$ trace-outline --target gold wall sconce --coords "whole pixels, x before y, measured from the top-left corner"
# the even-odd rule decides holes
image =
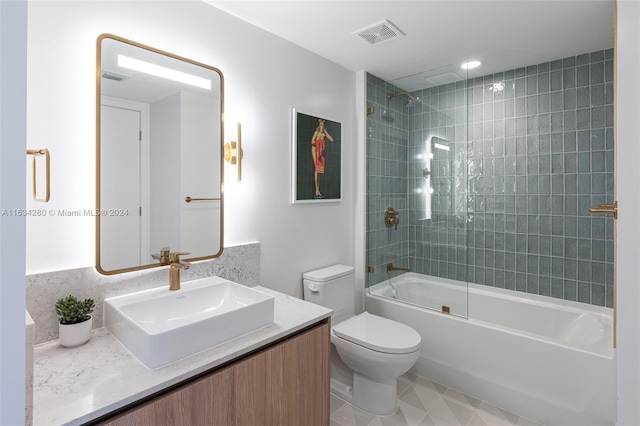
[[[33,156],[32,163],[32,195],[35,201],[42,202],[48,202],[50,198],[50,154],[48,149],[44,149],[34,150],[27,149],[25,154]],[[37,195],[37,185],[36,158],[42,155],[46,156],[45,157],[45,194],[44,198],[39,198]]]
[[[242,180],[242,165],[243,151],[241,143],[241,124],[239,121],[237,124],[237,142],[233,141],[227,142],[224,146],[224,158],[226,162],[233,165],[237,165],[237,180],[240,181]]]

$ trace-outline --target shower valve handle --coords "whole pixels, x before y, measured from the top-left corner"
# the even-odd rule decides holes
[[[395,210],[391,207],[390,207],[385,210],[384,216],[384,220],[386,227],[390,227],[394,226],[394,229],[397,230],[397,227],[399,223],[399,217],[398,219],[399,212]]]

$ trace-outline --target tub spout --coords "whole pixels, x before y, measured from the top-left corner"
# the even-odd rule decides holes
[[[404,268],[394,267],[392,263],[388,263],[386,268],[387,272],[387,273],[391,273],[395,271],[404,272],[410,272],[412,271],[408,268]]]

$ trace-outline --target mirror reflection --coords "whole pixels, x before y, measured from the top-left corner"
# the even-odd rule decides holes
[[[97,82],[97,203],[96,266],[99,272],[108,274],[159,266],[159,255],[163,248],[169,248],[171,252],[188,252],[183,258],[191,261],[220,256],[223,245],[222,143],[223,139],[223,76],[218,69],[105,33],[98,38]]]

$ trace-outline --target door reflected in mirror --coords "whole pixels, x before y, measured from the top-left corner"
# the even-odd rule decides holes
[[[97,137],[96,268],[100,273],[109,274],[160,266],[158,253],[167,246],[172,252],[189,252],[183,259],[191,261],[221,256],[223,245],[223,177],[222,173],[223,127],[223,76],[219,69],[108,34],[98,37],[97,56]]]

